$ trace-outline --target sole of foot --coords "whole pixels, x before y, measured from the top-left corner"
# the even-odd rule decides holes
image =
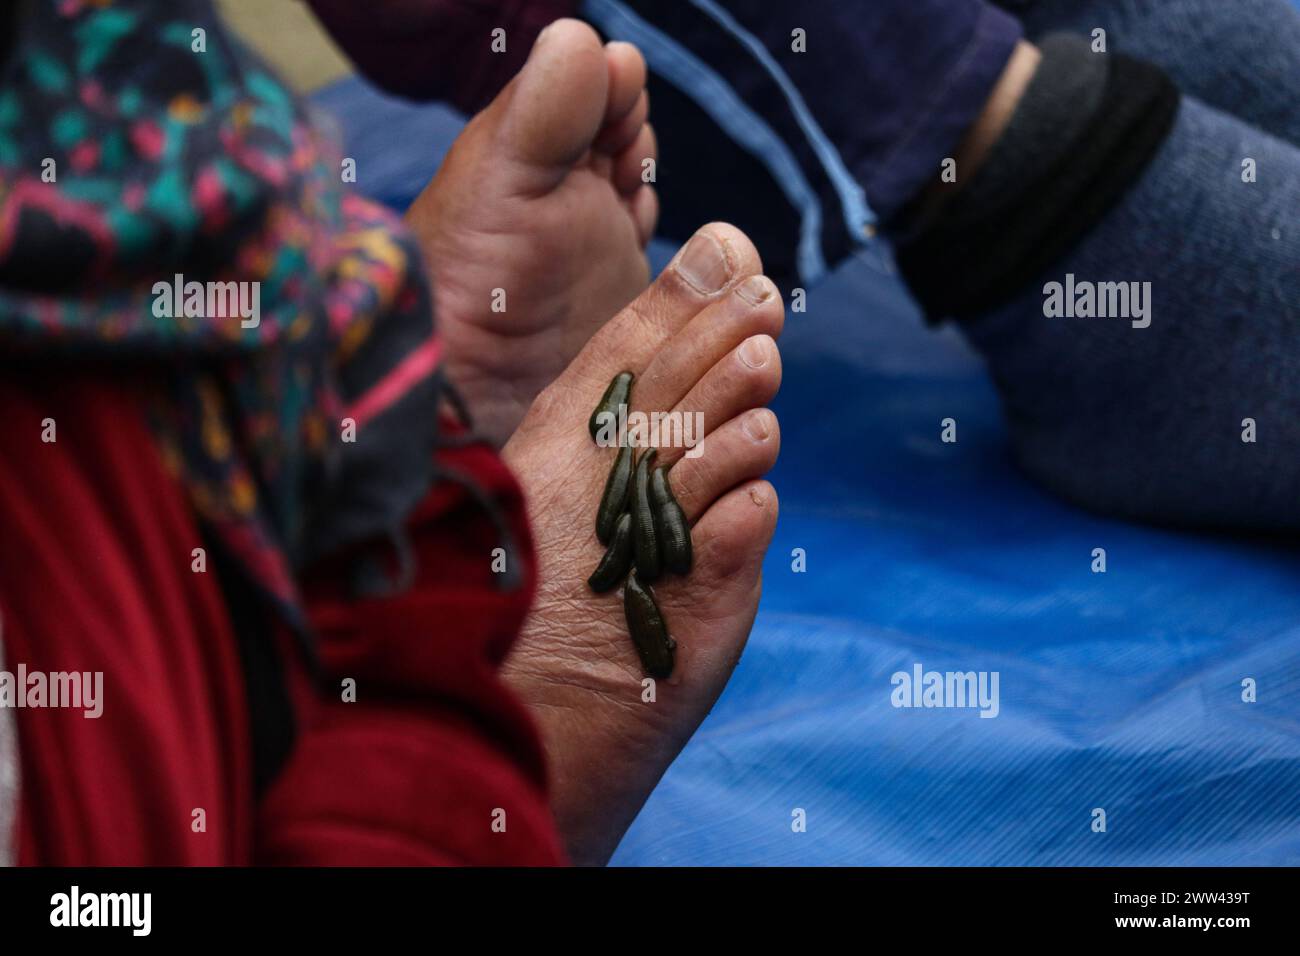
[[[449,377],[463,394],[479,432],[500,446],[515,429],[532,401],[563,369],[600,325],[644,289],[649,276],[644,248],[654,231],[658,210],[654,189],[642,180],[643,164],[657,155],[645,87],[646,68],[640,53],[626,42],[603,45],[592,28],[576,20],[558,20],[541,33],[523,69],[492,103],[467,124],[432,181],[408,210],[406,219],[419,239],[434,281],[436,315]]]
[[[758,608],[763,557],[775,527],[778,505],[775,489],[761,477],[775,464],[780,442],[779,423],[767,405],[780,386],[781,364],[776,341],[785,319],[782,301],[748,238],[731,226],[713,223],[700,229],[650,287],[599,330],[561,375],[540,394],[502,453],[524,487],[539,558],[538,598],[506,667],[506,677],[538,719],[551,766],[553,805],[562,835],[576,863],[605,863],[658,780],[712,707],[740,657]],[[632,409],[702,415],[704,440],[688,457],[684,448],[661,447],[658,453],[691,526],[696,560],[689,576],[664,578],[653,586],[677,648],[676,668],[669,679],[649,683],[629,636],[619,593],[593,594],[585,582],[604,552],[594,534],[595,513],[616,450],[594,445],[587,420],[612,377],[624,370],[635,372]]]

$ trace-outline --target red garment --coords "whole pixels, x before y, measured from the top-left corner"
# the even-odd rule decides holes
[[[414,99],[447,101],[465,113],[477,112],[489,103],[523,65],[539,32],[555,19],[577,15],[579,0],[384,0],[359,4],[356,0],[309,0],[310,6],[338,44],[371,81],[393,93]],[[494,29],[504,29],[505,50],[494,48]]]
[[[17,709],[21,769],[19,861],[25,864],[293,864],[558,863],[564,860],[547,805],[541,748],[526,714],[495,673],[526,612],[534,586],[531,549],[519,491],[500,459],[481,445],[448,453],[505,507],[519,542],[525,583],[514,595],[497,592],[489,560],[496,532],[485,513],[456,487],[439,487],[409,522],[420,566],[415,586],[397,598],[349,602],[328,568],[303,583],[332,687],[349,676],[358,684],[355,704],[315,692],[287,638],[283,647],[300,728],[294,752],[259,807],[252,800],[251,737],[238,649],[215,573],[193,573],[191,550],[204,545],[181,486],[165,470],[145,422],[137,389],[83,375],[0,371],[0,404],[7,426],[0,430],[0,609],[5,671],[103,671],[103,715],[89,720],[79,710]],[[57,442],[42,443],[42,421],[54,419]],[[193,831],[194,809],[206,813],[206,832]],[[496,809],[505,810],[505,832],[492,829]]]

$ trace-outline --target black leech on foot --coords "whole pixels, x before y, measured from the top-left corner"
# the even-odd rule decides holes
[[[693,561],[693,551],[689,524],[672,491],[668,476],[661,465],[655,468],[650,478],[650,489],[651,503],[654,510],[655,526],[664,565],[670,572],[679,575],[686,575],[691,569]]]
[[[588,580],[589,587],[596,593],[604,593],[617,587],[631,568],[633,555],[632,515],[625,512],[618,520],[608,548],[595,570]]]
[[[598,435],[601,427],[609,423],[611,435],[616,434],[619,406],[629,404],[631,386],[635,375],[629,371],[624,371],[615,376],[611,381],[604,394],[589,419],[589,431],[593,441],[598,441]]]
[[[631,505],[634,522],[635,565],[637,573],[643,582],[649,583],[658,579],[662,570],[662,556],[660,551],[653,506],[650,495],[650,473],[657,455],[657,450],[652,448],[643,452],[636,466]]]
[[[672,675],[676,646],[648,583],[659,577],[665,565],[676,574],[685,574],[692,568],[693,554],[690,529],[663,468],[656,468],[657,449],[648,449],[637,459],[631,444],[621,444],[605,486],[596,521],[597,538],[608,548],[587,583],[596,594],[612,590],[625,576],[624,605],[629,631],[646,673],[658,680]],[[621,372],[612,380],[589,420],[589,432],[595,442],[602,429],[614,427],[609,416],[617,416],[618,407],[629,403],[633,373]]]
[[[665,679],[670,676],[674,668],[676,643],[668,633],[667,626],[654,597],[653,590],[638,580],[638,572],[634,571],[628,578],[624,596],[625,614],[631,636],[647,674],[657,679]]]
[[[634,451],[631,445],[624,445],[619,450],[607,480],[598,510],[596,525],[597,538],[603,544],[608,545],[620,516],[626,511],[632,486]]]

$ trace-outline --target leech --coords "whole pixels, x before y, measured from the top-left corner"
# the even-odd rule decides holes
[[[676,642],[670,635],[649,583],[660,576],[665,566],[674,573],[684,575],[692,569],[693,551],[689,525],[673,493],[667,473],[655,464],[657,449],[649,448],[637,459],[633,446],[623,438],[603,490],[596,521],[597,538],[608,548],[586,583],[596,594],[613,590],[625,576],[624,609],[629,632],[646,674],[659,680],[669,677],[674,669]],[[617,421],[618,410],[629,403],[634,374],[625,370],[613,378],[589,419],[589,433],[595,442],[602,429]]]
[[[621,582],[631,568],[633,554],[632,515],[625,512],[618,520],[609,546],[592,575],[588,578],[588,584],[593,592],[602,593],[612,590]]]
[[[643,582],[652,582],[658,579],[662,571],[663,562],[655,525],[654,511],[650,495],[650,473],[657,455],[657,449],[647,449],[641,456],[636,466],[631,506],[634,522],[635,567]]]
[[[629,371],[622,371],[612,379],[595,409],[589,419],[589,432],[593,441],[597,441],[597,437],[604,421],[611,420],[616,423],[620,405],[625,405],[629,403],[631,386],[635,375]]]
[[[648,675],[657,679],[665,679],[670,676],[674,668],[676,643],[668,633],[666,623],[655,600],[653,590],[638,579],[638,572],[634,571],[628,579],[624,595],[625,615],[631,636],[645,671]]]
[[[632,485],[633,472],[634,450],[631,445],[624,445],[619,450],[606,482],[598,510],[596,522],[596,533],[599,541],[603,544],[608,545],[620,516],[627,508]]]
[[[661,466],[655,468],[651,477],[650,492],[655,521],[656,531],[664,565],[670,573],[686,576],[691,569],[693,561],[693,551],[689,525],[683,512],[673,493],[667,472]]]

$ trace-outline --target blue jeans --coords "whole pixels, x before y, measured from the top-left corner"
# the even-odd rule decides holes
[[[650,97],[660,148],[657,181],[662,205],[661,232],[668,238],[685,241],[704,220],[728,220],[754,240],[769,274],[784,286],[813,283],[859,247],[930,179],[979,114],[1022,33],[1017,20],[983,0],[873,0],[869,3],[816,0],[787,5],[767,0],[585,0],[582,13],[608,37],[637,43],[651,68]]]

